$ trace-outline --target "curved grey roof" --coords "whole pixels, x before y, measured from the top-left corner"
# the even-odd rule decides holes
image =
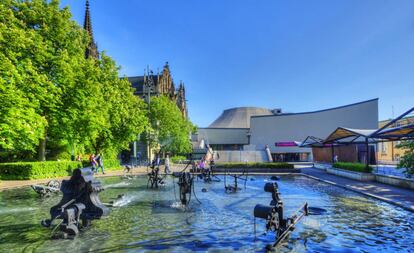
[[[254,107],[236,107],[238,108],[233,108],[222,111],[224,112],[211,124],[210,124],[209,128],[250,128],[250,116],[274,115],[270,109]]]
[[[308,114],[319,113],[321,112],[332,111],[343,108],[356,106],[357,105],[368,103],[380,100],[377,98],[373,98],[375,99],[372,99],[364,101],[346,105],[342,106],[335,107],[327,109],[325,109],[314,111],[306,112],[292,113],[288,113],[272,114],[269,116],[279,116],[277,117],[284,116],[297,115]],[[256,115],[252,117],[266,117],[270,115],[268,115]]]

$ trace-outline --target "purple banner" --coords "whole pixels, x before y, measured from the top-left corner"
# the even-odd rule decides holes
[[[277,147],[291,147],[298,146],[296,142],[276,142],[275,145]]]

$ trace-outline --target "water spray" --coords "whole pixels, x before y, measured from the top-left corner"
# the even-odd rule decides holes
[[[48,197],[52,195],[52,194],[56,194],[60,192],[61,183],[57,180],[51,180],[45,185],[32,185],[31,187],[35,192],[39,194],[40,197]]]

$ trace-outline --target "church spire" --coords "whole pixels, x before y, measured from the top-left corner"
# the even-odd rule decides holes
[[[97,46],[94,40],[91,21],[89,0],[86,0],[86,6],[84,24],[84,28],[88,33],[90,37],[90,41],[88,46],[85,52],[85,57],[87,58],[92,57],[96,59],[99,57]]]

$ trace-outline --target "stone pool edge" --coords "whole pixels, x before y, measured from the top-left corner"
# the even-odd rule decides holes
[[[298,173],[298,175],[299,175],[313,179],[319,181],[348,190],[379,200],[388,203],[399,207],[407,211],[413,212],[414,214],[414,208],[411,207],[403,204],[399,202],[386,198],[373,194],[358,190],[348,186],[343,185],[330,181],[322,179],[317,177],[302,173]]]

